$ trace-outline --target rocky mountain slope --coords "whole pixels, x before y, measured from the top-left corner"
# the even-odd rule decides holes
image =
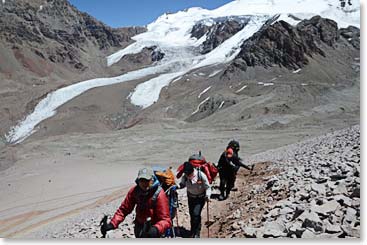
[[[260,178],[264,181],[250,188],[243,182],[239,189],[250,189],[249,192],[239,191],[232,203],[231,215],[218,219],[219,225],[219,237],[234,237],[261,238],[273,237],[278,238],[284,237],[301,238],[357,238],[361,237],[360,230],[360,135],[359,126],[353,127],[293,145],[269,152],[260,158],[266,161],[267,169],[266,173],[270,171],[279,171],[277,175],[269,176],[253,175],[249,178],[256,181]],[[241,217],[246,218],[245,222]]]
[[[143,27],[111,28],[87,14],[79,11],[66,0],[57,1],[51,0],[27,0],[25,1],[4,1],[0,3],[0,77],[1,81],[0,100],[0,116],[2,120],[0,128],[0,132],[3,136],[9,128],[28,113],[32,111],[41,98],[51,91],[79,81],[98,76],[108,76],[116,74],[120,70],[106,69],[105,56],[132,43],[131,37],[145,30]]]
[[[1,18],[1,36],[2,44],[13,50],[18,50],[21,55],[23,49],[28,50],[36,55],[47,64],[50,62],[66,68],[91,72],[98,66],[103,67],[103,56],[132,42],[131,37],[144,31],[144,27],[134,27],[113,29],[107,26],[86,13],[81,12],[64,0],[60,1],[49,0],[45,1],[37,0],[39,1],[4,1],[1,6],[0,10]],[[51,70],[44,70],[43,73],[38,73],[37,69],[30,65],[23,67],[39,76],[44,77],[51,74]],[[3,69],[2,72],[11,77],[17,75]],[[22,60],[15,58],[17,62],[21,64]],[[25,57],[26,60],[31,59],[31,57]]]
[[[354,238],[360,238],[360,219],[361,215],[360,198],[360,130],[358,125],[346,129],[337,131],[301,142],[251,156],[245,159],[255,164],[255,171],[241,170],[236,181],[236,189],[226,201],[219,201],[215,198],[220,194],[217,189],[218,179],[213,184],[214,189],[209,211],[210,219],[207,223],[206,208],[203,208],[201,237],[206,238],[208,233],[207,229],[204,223],[209,224],[211,238]],[[28,237],[47,238],[100,238],[99,221],[104,213],[112,215],[122,200],[116,200],[107,204],[101,205],[97,208],[88,210],[74,217],[52,224],[37,232],[30,233]],[[179,198],[178,229],[176,218],[174,224],[179,237],[185,237],[190,227],[186,195],[186,190],[179,190]],[[133,222],[134,213],[121,224],[117,230],[110,232],[109,238],[133,238]]]

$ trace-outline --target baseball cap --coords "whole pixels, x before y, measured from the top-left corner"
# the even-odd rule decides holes
[[[136,178],[140,179],[144,179],[149,180],[153,178],[154,174],[152,169],[150,168],[144,168],[140,169],[138,173],[138,177]]]

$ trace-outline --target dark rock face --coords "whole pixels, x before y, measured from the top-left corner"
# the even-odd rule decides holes
[[[350,26],[346,27],[348,28],[341,28],[339,31],[341,36],[345,38],[351,43],[353,47],[359,50],[360,48],[360,29],[356,28],[358,27]]]
[[[152,64],[152,62],[155,62],[160,60],[163,59],[165,54],[160,51],[156,46],[152,46],[147,48],[148,47],[143,48],[141,52],[134,54],[128,54],[123,57],[122,61],[127,63],[124,64],[126,65],[120,65],[125,68],[126,68],[127,64],[131,64],[139,66],[146,66]]]
[[[322,18],[318,15],[308,20],[301,21],[295,28],[282,20],[270,25],[264,25],[262,29],[256,33],[249,39],[244,42],[241,50],[233,64],[236,68],[240,64],[240,68],[245,71],[248,66],[260,66],[269,67],[275,65],[286,67],[290,69],[298,69],[308,64],[307,56],[311,57],[315,54],[326,56],[321,46],[326,45],[333,47],[340,37],[338,30],[337,23],[331,20]],[[350,35],[349,33],[356,33],[349,30],[345,30],[343,35]],[[352,45],[355,47],[358,45]],[[357,36],[357,34],[352,35]]]
[[[165,54],[156,48],[154,48],[151,53],[151,59],[153,62],[162,60],[164,58]]]
[[[297,26],[297,30],[300,34],[304,41],[306,41],[306,49],[306,53],[309,54],[313,52],[317,54],[317,47],[316,47],[318,43],[323,42],[332,47],[339,37],[337,23],[333,20],[322,18],[319,16],[315,16],[309,20],[305,20],[300,22]]]
[[[130,37],[144,31],[144,28],[122,28],[114,29],[109,27],[87,14],[79,11],[66,0],[60,0],[34,1],[26,0],[24,1],[6,1],[0,9],[0,39],[11,45],[18,45],[24,47],[31,46],[36,54],[41,57],[55,63],[70,63],[75,69],[83,69],[89,64],[85,64],[78,58],[83,53],[87,53],[89,48],[99,50],[105,52],[112,48],[121,48],[123,44],[131,41]],[[47,50],[49,44],[54,45]]]
[[[209,31],[211,27],[206,25],[202,23],[199,23],[195,25],[194,26],[191,31],[191,37],[195,37],[195,38],[199,39],[203,36]]]
[[[191,36],[199,39],[206,34],[207,36],[206,40],[203,43],[200,48],[200,53],[205,54],[211,51],[242,29],[248,22],[248,17],[237,17],[219,18],[215,20],[215,24],[209,26],[202,23],[199,23],[194,26],[191,32]]]

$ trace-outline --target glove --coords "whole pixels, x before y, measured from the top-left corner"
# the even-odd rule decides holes
[[[251,171],[250,169],[251,173],[254,169],[254,164],[251,165]]]
[[[105,236],[108,230],[109,231],[115,229],[115,228],[112,223],[103,223],[100,230],[101,230],[102,235]]]
[[[159,237],[159,233],[158,229],[154,226],[151,226],[147,232],[145,233],[145,237],[148,238],[157,238]]]

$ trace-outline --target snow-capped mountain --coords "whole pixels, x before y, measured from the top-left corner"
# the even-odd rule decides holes
[[[293,25],[297,24],[300,20],[310,18],[316,15],[332,19],[337,22],[339,27],[346,27],[350,25],[359,27],[360,23],[359,1],[348,1],[348,4],[342,6],[343,1],[335,0],[300,0],[296,1],[282,0],[237,0],[218,8],[210,11],[202,8],[192,8],[172,14],[165,14],[161,16],[154,22],[147,26],[147,31],[132,38],[137,41],[132,45],[108,57],[108,66],[117,62],[126,54],[134,52],[140,52],[143,47],[157,45],[161,48],[189,46],[195,47],[201,44],[206,38],[197,39],[191,37],[190,33],[194,25],[199,22],[204,24],[210,26],[218,22],[218,19],[229,18],[246,15],[255,16],[266,16],[266,18],[276,15],[280,15],[278,20],[284,20]]]
[[[192,8],[172,14],[164,14],[146,27],[146,31],[133,37],[135,42],[107,57],[106,62],[108,67],[115,68],[125,64],[128,57],[140,56],[148,49],[153,50],[155,63],[109,78],[97,78],[73,84],[50,93],[36,105],[32,113],[10,130],[6,137],[7,141],[11,143],[21,142],[35,131],[38,124],[56,114],[57,109],[77,96],[93,88],[137,80],[141,80],[125,99],[135,107],[132,118],[147,117],[145,114],[155,110],[154,120],[161,115],[191,122],[200,120],[256,94],[265,95],[257,88],[251,88],[254,83],[268,87],[274,86],[274,80],[281,80],[282,74],[274,69],[269,82],[263,82],[266,71],[255,77],[256,67],[286,67],[293,74],[298,74],[304,65],[310,64],[309,58],[315,56],[315,62],[326,63],[331,59],[344,56],[345,60],[338,63],[348,62],[351,57],[358,58],[359,50],[353,43],[359,43],[360,7],[358,1],[320,0],[299,0],[295,1],[285,0],[236,0],[214,10],[208,10],[200,8]],[[198,97],[199,101],[193,100],[189,103],[176,104],[182,98],[191,98],[195,90],[202,87],[202,84],[206,84]],[[171,89],[170,97],[174,97],[172,101],[162,98],[162,88]],[[227,87],[223,83],[224,79],[231,82],[230,89],[237,88],[229,94]],[[305,85],[316,78],[305,77],[299,80]],[[286,123],[300,117],[293,115],[285,120],[274,120]],[[242,98],[236,96],[246,90],[253,91]],[[129,117],[117,124],[129,124]],[[191,79],[197,82],[185,86]],[[184,94],[178,86],[186,87]],[[277,93],[264,90],[272,96]],[[326,59],[317,61],[318,55]],[[153,107],[160,100],[162,105]],[[254,67],[252,71],[247,71],[247,67]],[[328,77],[331,81],[337,74]],[[211,92],[212,96],[201,96]],[[253,106],[245,110],[255,110]],[[287,83],[291,77],[282,81]],[[317,80],[326,78],[321,75]],[[327,56],[330,51],[332,57]]]

